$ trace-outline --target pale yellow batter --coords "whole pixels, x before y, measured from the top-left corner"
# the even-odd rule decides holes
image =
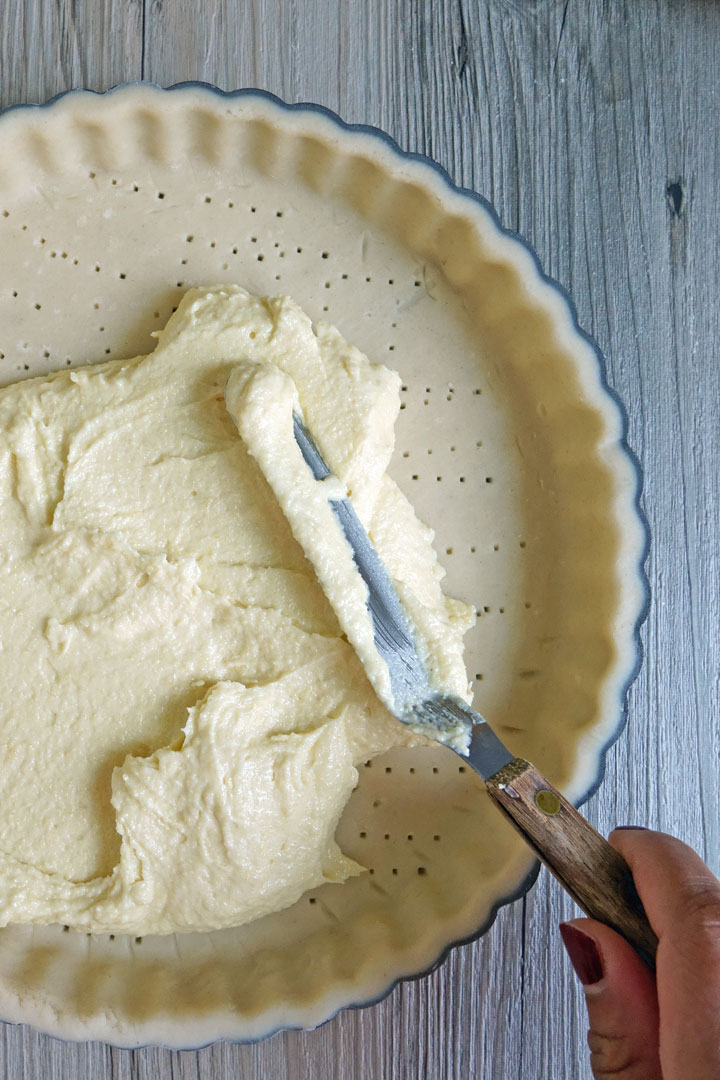
[[[11,386],[0,394],[0,922],[61,922],[89,930],[143,934],[233,926],[289,905],[310,887],[360,871],[340,851],[332,836],[357,777],[355,764],[414,737],[380,703],[262,473],[237,430],[262,443],[273,412],[255,408],[257,397],[229,391],[258,370],[266,386],[285,375],[314,433],[396,580],[438,684],[466,697],[468,687],[460,653],[469,610],[443,597],[431,536],[386,474],[398,405],[398,378],[368,360],[327,325],[316,326],[286,297],[268,301],[227,286],[189,292],[149,357],[72,371]],[[287,473],[280,440],[277,477]]]

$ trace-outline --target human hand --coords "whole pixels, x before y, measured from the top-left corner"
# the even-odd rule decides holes
[[[631,827],[614,830],[609,840],[630,865],[638,892],[659,941],[656,976],[621,936],[595,920],[580,918],[560,925],[562,938],[576,972],[584,987],[590,1024],[588,1036],[594,1080],[720,1080],[720,883],[694,851],[672,836]]]

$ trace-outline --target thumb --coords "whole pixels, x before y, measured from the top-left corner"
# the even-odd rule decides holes
[[[658,1007],[654,976],[628,943],[606,925],[590,919],[579,918],[560,925],[562,939],[576,973],[583,985],[590,1024],[588,1043],[591,1053],[591,1066],[596,1080],[662,1080],[658,1052]]]

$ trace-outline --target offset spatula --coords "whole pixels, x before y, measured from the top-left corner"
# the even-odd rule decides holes
[[[488,794],[584,912],[614,929],[630,942],[647,963],[654,969],[657,939],[649,923],[625,860],[531,763],[510,753],[483,717],[458,698],[434,691],[416,649],[411,631],[391,579],[348,498],[330,497],[328,501],[352,550],[355,564],[367,587],[367,607],[373,626],[375,647],[388,666],[393,697],[392,713],[401,721],[455,748],[470,739],[467,761],[484,780]],[[293,415],[294,435],[305,461],[316,480],[324,480],[332,475],[307,428],[297,414]]]

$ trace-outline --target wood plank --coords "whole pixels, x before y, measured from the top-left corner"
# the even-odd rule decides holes
[[[142,22],[143,0],[60,0],[56,4],[39,1],[4,0],[0,7],[0,108],[20,102],[43,102],[63,91],[77,87],[102,90],[121,82],[142,78]]]
[[[644,504],[654,539],[648,565],[654,599],[645,631],[646,662],[630,694],[630,724],[608,756],[606,781],[586,811],[603,832],[619,820],[660,826],[690,842],[720,870],[719,690],[718,446],[720,310],[717,301],[717,177],[720,171],[716,78],[720,65],[720,7],[712,4],[582,4],[574,0],[377,0],[376,4],[290,0],[146,1],[143,22],[141,0],[6,0],[0,11],[0,104],[41,99],[75,84],[99,88],[142,75],[164,84],[201,77],[226,88],[255,84],[290,100],[313,100],[337,109],[346,120],[380,125],[405,147],[434,155],[457,181],[490,197],[506,226],[519,229],[533,244],[545,269],[572,291],[581,321],[606,351],[610,381],[628,404],[630,439],[645,468]],[[573,909],[558,887],[545,874],[527,899],[502,912],[491,932],[479,942],[459,949],[429,978],[402,986],[376,1008],[344,1013],[314,1033],[284,1033],[255,1048],[222,1045],[186,1055],[156,1049],[128,1052],[91,1045],[67,1046],[23,1028],[0,1029],[0,1072],[8,1077],[189,1078],[200,1080],[312,1078],[453,1078],[588,1077],[583,1000],[558,943],[557,923]]]

